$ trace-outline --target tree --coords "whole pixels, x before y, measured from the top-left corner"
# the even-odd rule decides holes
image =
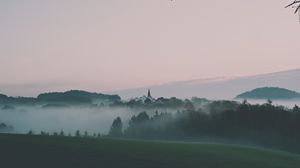
[[[59,133],[55,132],[54,131],[53,136],[58,136],[58,134]]]
[[[62,129],[59,135],[61,136],[65,136],[65,134],[63,130]]]
[[[244,99],[242,103],[243,105],[247,105],[248,103],[247,99]]]
[[[293,0],[295,1],[290,4],[286,6],[286,8],[291,7],[296,8],[294,12],[296,14],[300,9],[300,0]]]
[[[190,100],[186,99],[185,102],[184,108],[188,111],[195,111],[195,108],[193,104]]]
[[[294,106],[292,111],[295,112],[300,112],[300,110],[299,105],[298,107],[295,103],[295,106]]]
[[[43,131],[41,131],[40,135],[43,136],[47,136],[47,133]]]
[[[272,105],[272,103],[273,103],[271,99],[268,99],[266,104],[268,105]]]
[[[81,135],[79,130],[77,130],[75,134],[76,137],[81,137]]]
[[[114,136],[119,137],[117,136],[122,136],[123,132],[123,126],[122,121],[120,117],[117,117],[113,122],[111,127],[109,133],[110,136]]]
[[[87,131],[84,132],[84,137],[89,137],[89,135]]]
[[[148,121],[149,121],[150,118],[148,114],[145,112],[146,111],[140,113],[136,116],[134,115],[129,122],[129,126],[132,126],[142,124]]]
[[[30,135],[34,135],[34,132],[31,130],[26,134]]]

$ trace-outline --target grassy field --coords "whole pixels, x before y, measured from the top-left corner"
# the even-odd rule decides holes
[[[282,152],[229,145],[213,144],[199,144],[177,143],[158,142],[127,140],[81,138],[59,137],[45,137],[37,136],[15,135],[0,134],[0,167],[6,168],[17,167],[31,168],[35,167],[46,168],[44,167],[85,168],[95,167],[112,168],[177,168],[181,167],[188,168],[277,168],[300,168],[300,156]]]

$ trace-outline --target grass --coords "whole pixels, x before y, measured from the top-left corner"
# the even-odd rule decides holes
[[[288,153],[261,149],[229,145],[216,144],[174,143],[130,140],[106,139],[79,138],[65,137],[47,137],[37,136],[15,135],[0,134],[0,167],[17,167],[19,168],[24,167],[28,168],[39,167],[43,168],[47,167],[82,168],[97,168],[101,167],[106,168],[182,168],[259,168],[300,168],[300,156]]]

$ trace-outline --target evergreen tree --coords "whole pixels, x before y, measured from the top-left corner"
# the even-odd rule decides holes
[[[63,130],[62,129],[59,135],[61,136],[65,136],[65,134]]]
[[[26,134],[30,135],[34,135],[34,132],[32,130],[28,130],[30,131]]]
[[[89,137],[89,135],[87,131],[84,132],[84,137]]]
[[[295,112],[300,112],[300,110],[299,105],[298,107],[295,103],[295,106],[294,106],[292,111]]]
[[[54,131],[53,136],[58,136],[58,134],[59,133],[55,132]]]
[[[81,137],[80,131],[78,129],[75,133],[76,138],[77,137]]]
[[[109,132],[110,137],[111,136],[122,136],[123,132],[122,133],[123,127],[122,121],[120,117],[117,117],[113,122]]]

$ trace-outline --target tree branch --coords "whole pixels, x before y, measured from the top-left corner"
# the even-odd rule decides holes
[[[294,11],[295,15],[299,10],[300,8],[300,0],[295,0],[294,2],[290,4],[285,7],[286,8],[290,7],[294,5],[298,5],[296,7],[295,13]]]

